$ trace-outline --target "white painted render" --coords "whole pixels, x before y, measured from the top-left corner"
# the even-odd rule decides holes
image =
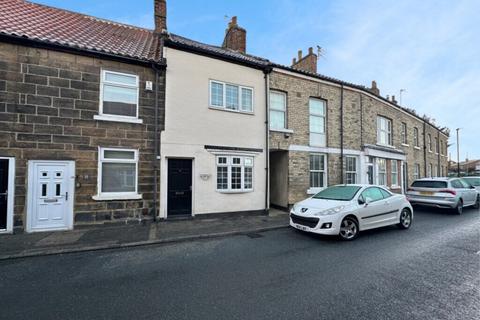
[[[265,83],[263,71],[195,54],[169,48],[165,48],[164,53],[167,60],[166,85],[165,130],[161,133],[160,168],[160,217],[165,218],[167,214],[167,166],[169,158],[182,158],[193,159],[192,210],[193,215],[209,213],[261,210],[265,209],[266,175],[266,139],[265,126],[266,116]],[[253,154],[254,158],[253,191],[244,193],[224,193],[216,191],[216,154],[232,154],[232,152],[207,151],[205,145],[262,149],[262,152]],[[219,110],[209,107],[209,80],[215,80],[253,88],[253,113],[243,113]],[[247,152],[238,152],[237,154],[252,155]]]

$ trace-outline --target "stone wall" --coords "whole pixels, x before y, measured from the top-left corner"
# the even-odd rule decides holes
[[[155,75],[152,69],[148,67],[91,57],[4,43],[0,43],[0,156],[15,156],[16,164],[14,226],[25,226],[25,207],[27,187],[27,160],[76,160],[76,183],[82,185],[75,190],[74,218],[75,223],[93,223],[134,218],[151,214],[153,191],[154,129],[154,91],[145,91],[145,81],[155,81]],[[143,200],[113,201],[95,201],[91,198],[97,191],[98,147],[125,147],[139,150],[139,165],[138,190],[143,196]],[[100,72],[103,67],[109,70],[136,74],[140,78],[139,118],[143,120],[143,124],[126,123],[94,120],[99,111]],[[164,76],[159,82],[159,89],[163,91]],[[160,115],[160,123],[163,123],[163,106]],[[164,106],[163,101],[158,104]]]

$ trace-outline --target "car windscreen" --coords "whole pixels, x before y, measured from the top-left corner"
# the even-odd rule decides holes
[[[480,178],[474,177],[464,177],[464,181],[465,180],[469,183],[474,186],[480,186]]]
[[[333,186],[325,189],[313,196],[314,199],[339,200],[337,201],[349,201],[353,199],[358,191],[362,188],[358,186]]]
[[[446,188],[447,186],[447,182],[445,181],[432,181],[428,180],[422,181],[424,180],[420,180],[418,181],[414,181],[412,185],[412,187],[425,188]]]

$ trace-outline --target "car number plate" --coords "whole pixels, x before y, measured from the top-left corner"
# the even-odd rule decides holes
[[[297,224],[295,225],[297,229],[304,231],[307,231],[307,227],[300,225]]]
[[[430,196],[433,195],[433,192],[424,191],[420,191],[421,196],[422,195],[426,195]]]

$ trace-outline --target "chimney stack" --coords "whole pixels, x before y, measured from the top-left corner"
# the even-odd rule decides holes
[[[377,85],[376,81],[372,81],[372,84],[370,90],[371,92],[377,95],[380,95],[380,92],[377,86]]]
[[[162,32],[167,30],[167,9],[166,0],[154,0],[154,12],[155,28],[155,32],[158,33],[162,33]]]
[[[397,105],[398,104],[396,98],[395,100],[395,95],[392,95],[391,100],[393,104]]]
[[[311,46],[308,51],[308,53],[304,58],[302,50],[298,50],[298,62],[294,57],[293,61],[292,68],[312,73],[317,73],[317,64],[318,56],[313,52],[313,48]]]
[[[239,26],[238,25],[237,18],[238,17],[234,16],[229,23],[226,32],[222,47],[227,48],[243,53],[246,53],[246,37],[247,31]]]

